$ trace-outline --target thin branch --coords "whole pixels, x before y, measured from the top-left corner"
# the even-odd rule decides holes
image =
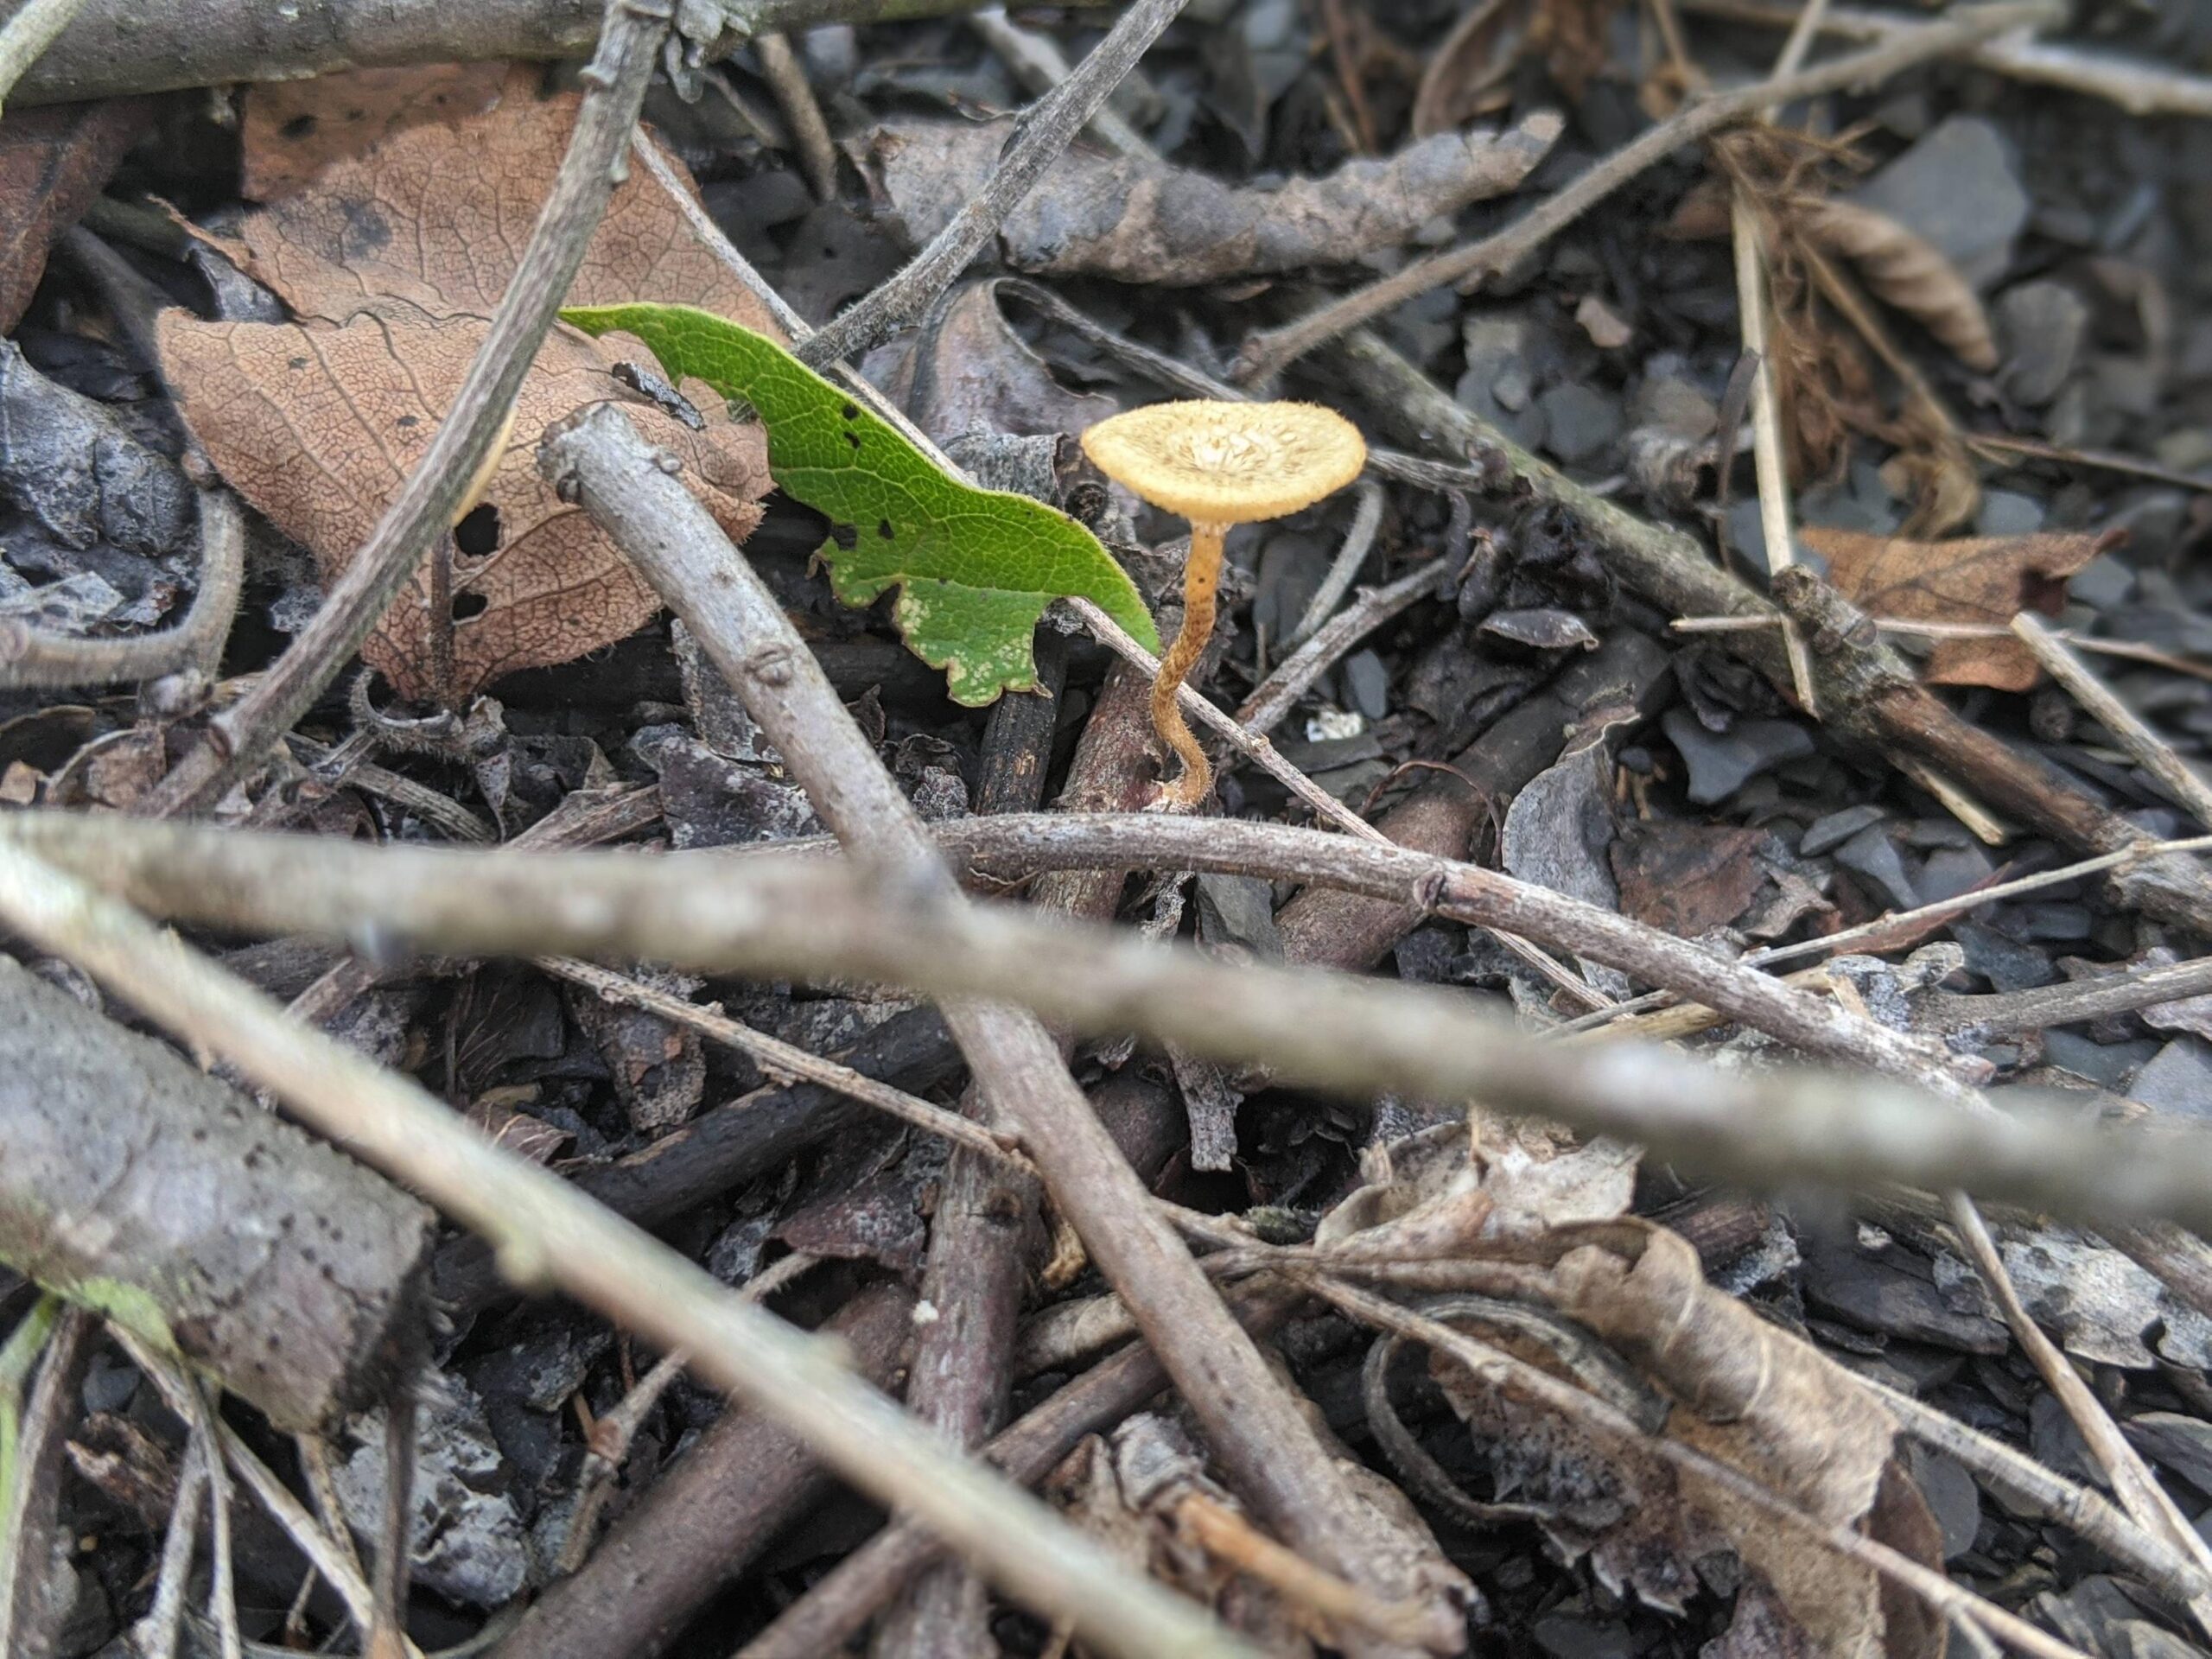
[[[1974,46],[1963,56],[1976,67],[2031,84],[2052,86],[2104,99],[2134,115],[2212,116],[2212,78],[2065,44],[2038,41],[2022,34],[2001,36]],[[1882,41],[1916,26],[1902,16],[1839,7],[1830,9],[1820,25],[1823,33],[1861,41]],[[1792,27],[1798,9],[1795,0],[1778,4],[1770,0],[1679,0],[1685,10],[1696,14],[1780,28]]]
[[[1326,623],[1350,588],[1373,544],[1387,500],[1381,485],[1370,479],[1358,486],[1356,510],[1326,575],[1284,644],[1294,650],[1309,639]]]
[[[84,7],[86,0],[25,0],[0,29],[0,103],[3,103],[32,65],[41,56]]]
[[[818,201],[834,200],[837,187],[836,153],[830,134],[801,60],[785,35],[777,32],[762,35],[753,42],[764,71],[791,134],[802,172]]]
[[[243,520],[236,499],[224,489],[199,491],[200,563],[197,590],[186,616],[169,630],[124,638],[92,639],[55,635],[13,620],[0,624],[0,688],[57,688],[154,679],[192,667],[212,683],[236,613],[244,574]]]
[[[947,998],[1016,1000],[1089,1034],[1139,1033],[1225,1062],[1268,1064],[1287,1081],[1366,1099],[1382,1090],[1440,1101],[1465,1100],[1644,1142],[1707,1173],[1770,1186],[1797,1179],[1856,1188],[1891,1183],[1940,1192],[1955,1186],[2082,1217],[2170,1216],[2195,1226],[2212,1222],[2212,1137],[2190,1129],[2103,1129],[2029,1112],[1999,1113],[1967,1090],[1936,1092],[1877,1077],[1781,1071],[1747,1077],[1639,1046],[1567,1047],[1530,1039],[1462,999],[1404,985],[1270,968],[1228,969],[1191,950],[947,901],[902,882],[817,860],[731,859],[720,865],[613,854],[492,855],[447,849],[362,848],[333,842],[27,812],[0,817],[0,844],[31,849],[168,917],[254,931],[347,938],[371,926],[381,938],[464,956],[563,954],[657,960],[715,973],[874,982]]]
[[[2044,668],[2112,735],[2144,771],[2151,774],[2202,825],[2212,830],[2212,785],[2183,761],[2176,751],[2123,702],[2033,613],[2024,610],[2013,618],[2011,629]]]
[[[1971,1029],[1995,1035],[2034,1031],[2154,1007],[2163,1003],[2212,994],[2212,957],[2160,966],[2130,969],[2078,981],[1993,995],[1941,995],[1919,1008],[1915,1022],[1924,1029],[1953,1032]]]
[[[1318,677],[1366,635],[1436,590],[1446,574],[1431,562],[1385,586],[1364,591],[1353,605],[1332,617],[1272,671],[1235,713],[1234,722],[1252,734],[1265,735],[1281,721]]]
[[[609,0],[598,54],[579,75],[586,89],[570,143],[549,197],[466,378],[429,445],[372,532],[305,628],[240,702],[224,712],[139,810],[155,817],[207,809],[254,769],[354,655],[409,580],[435,539],[448,531],[484,458],[503,433],[519,387],[550,327],[620,178],[621,162],[668,26],[672,0]]]
[[[1300,356],[1414,297],[1446,283],[1483,280],[1503,274],[1606,197],[1684,145],[1777,105],[1849,87],[1875,85],[1918,64],[1942,58],[2010,30],[2059,21],[2063,10],[2040,0],[1961,9],[1942,22],[1916,27],[1867,49],[1792,75],[1770,79],[1689,104],[1592,167],[1519,219],[1477,242],[1415,261],[1400,271],[1339,299],[1287,326],[1253,335],[1240,357],[1234,379],[1246,386],[1268,381]]]
[[[698,1267],[530,1163],[491,1144],[412,1082],[381,1068],[321,1033],[289,1022],[276,1004],[137,914],[22,853],[0,852],[0,912],[16,931],[76,964],[187,1043],[207,1049],[282,1097],[296,1116],[499,1244],[512,1277],[551,1284],[662,1347],[690,1347],[703,1375],[749,1407],[795,1429],[823,1461],[883,1503],[913,1511],[1017,1598],[1048,1614],[1071,1616],[1097,1647],[1128,1658],[1251,1654],[1199,1611],[1116,1563],[1040,1503],[950,1453],[844,1369],[835,1355],[730,1293]]]
[[[989,5],[976,11],[968,19],[970,27],[1000,56],[1014,75],[1033,95],[1044,95],[1067,79],[1073,69],[1052,35],[1013,22],[1001,5]],[[1120,156],[1156,162],[1160,159],[1158,150],[1109,105],[1103,105],[1090,118],[1087,131]]]
[[[1188,0],[1135,0],[1102,41],[1064,81],[1022,112],[991,175],[944,228],[909,264],[800,346],[800,360],[817,369],[840,360],[855,360],[923,315],[950,286],[995,233],[1007,214],[1023,200],[1097,111],[1156,38],[1179,13]]]

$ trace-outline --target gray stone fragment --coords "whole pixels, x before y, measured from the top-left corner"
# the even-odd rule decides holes
[[[1870,826],[1881,822],[1886,816],[1885,809],[1874,804],[1860,804],[1828,814],[1813,823],[1806,830],[1798,848],[1800,855],[1809,858],[1829,851]]]
[[[1595,462],[1618,438],[1626,427],[1619,399],[1581,384],[1571,383],[1553,386],[1536,400],[1544,417],[1547,448],[1563,463],[1576,465]]]
[[[2018,178],[2012,157],[1994,124],[1981,117],[1959,114],[1943,121],[1878,174],[1851,198],[1858,204],[1888,214],[1951,258],[1970,282],[1985,289],[2001,276],[2011,261],[2013,242],[2026,221],[2031,203]]]
[[[1344,666],[1344,685],[1347,696],[1354,709],[1370,721],[1382,719],[1389,711],[1389,670],[1373,650],[1361,650],[1346,659]]]
[[[1986,852],[1979,844],[1941,849],[1929,854],[1914,884],[1922,904],[1937,903],[1967,892],[1993,874],[1994,867]]]
[[[2054,1027],[2042,1034],[2048,1061],[2079,1077],[2116,1091],[2125,1090],[2129,1075],[2155,1055],[2158,1046],[2145,1040],[2104,1045],[2070,1031]]]
[[[2016,941],[2000,931],[1962,917],[1951,924],[1952,937],[1964,948],[1966,968],[1988,980],[1994,989],[2001,992],[2029,988],[2053,983],[2058,976],[2047,953]]]
[[[2038,280],[2020,283],[2007,290],[1996,304],[1994,320],[2004,358],[1998,383],[2007,395],[2020,404],[2040,408],[2057,395],[2075,366],[2088,321],[2088,307],[2069,287],[2054,281]]]
[[[1904,1447],[1909,1470],[1942,1530],[1944,1559],[1953,1560],[1972,1548],[1980,1528],[1980,1514],[1979,1491],[1973,1476],[1955,1459],[1911,1441]]]
[[[1689,769],[1688,799],[1701,805],[1719,802],[1756,775],[1783,763],[1814,753],[1815,745],[1810,733],[1794,722],[1776,719],[1738,720],[1726,734],[1710,733],[1688,709],[1675,708],[1664,715],[1662,726]]]
[[[2181,1036],[2166,1044],[2138,1073],[2129,1091],[2133,1098],[2154,1109],[2197,1118],[2212,1117],[2212,1047],[2196,1037]]]
[[[2129,1441],[2147,1458],[2202,1492],[2212,1495],[2212,1423],[2176,1413],[2145,1412],[2126,1421],[2122,1427]]]
[[[2035,533],[2042,529],[2045,517],[2045,504],[2033,497],[2011,491],[1990,490],[1984,493],[1982,505],[1975,523],[1975,534],[1985,537],[2012,536]]]
[[[1920,902],[1910,874],[1906,871],[1896,844],[1879,824],[1868,825],[1835,849],[1835,858],[1840,864],[1865,878],[1895,909],[1911,910]]]

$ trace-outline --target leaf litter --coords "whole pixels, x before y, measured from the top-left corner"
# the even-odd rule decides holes
[[[240,266],[281,296],[299,321],[283,324],[213,323],[170,310],[158,322],[163,363],[193,432],[245,499],[314,554],[326,585],[346,568],[449,409],[549,189],[579,103],[576,94],[537,99],[535,73],[514,73],[491,109],[398,127],[361,154],[324,165],[289,195],[246,219],[233,249]],[[658,599],[588,516],[557,499],[535,467],[536,440],[547,425],[596,401],[626,401],[647,436],[683,460],[683,478],[735,540],[751,533],[769,483],[761,433],[716,410],[700,432],[633,398],[611,377],[620,356],[571,332],[556,332],[540,353],[518,395],[515,419],[483,492],[480,535],[460,534],[452,558],[453,616],[430,615],[431,574],[424,569],[385,613],[362,656],[410,701],[458,703],[503,673],[568,662],[636,632],[660,609]],[[756,299],[702,242],[676,201],[641,168],[620,185],[570,293],[580,301],[626,298],[647,286],[771,326]],[[264,152],[282,129],[253,128],[247,138]],[[450,681],[440,679],[450,631]]]

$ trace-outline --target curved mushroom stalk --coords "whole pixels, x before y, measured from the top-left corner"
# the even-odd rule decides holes
[[[1152,689],[1152,711],[1155,728],[1182,762],[1183,771],[1172,783],[1164,781],[1151,810],[1174,812],[1193,811],[1204,799],[1211,785],[1211,765],[1199,741],[1179,709],[1177,694],[1210,640],[1216,622],[1216,598],[1220,581],[1226,524],[1192,524],[1190,550],[1184,570],[1184,609],[1179,632],[1163,657]]]

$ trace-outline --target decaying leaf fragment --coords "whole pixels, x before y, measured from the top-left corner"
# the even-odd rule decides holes
[[[1946,255],[1887,215],[1862,206],[1831,199],[1802,195],[1789,199],[1784,210],[1797,228],[1817,244],[1851,260],[1878,297],[1920,322],[1967,366],[1986,373],[1997,368],[1999,353],[1980,296]]]
[[[1609,1345],[1672,1402],[1662,1434],[1727,1465],[1820,1522],[1857,1529],[1932,1567],[1941,1564],[1940,1532],[1893,1451],[1897,1427],[1879,1402],[1821,1353],[1705,1282],[1694,1249],[1678,1236],[1647,1223],[1626,1219],[1555,1228],[1519,1252],[1548,1264],[1546,1300]],[[1436,1380],[1493,1459],[1501,1494],[1544,1507],[1546,1531],[1570,1554],[1587,1554],[1601,1580],[1660,1606],[1680,1607],[1726,1551],[1744,1568],[1731,1651],[1800,1651],[1860,1659],[1901,1659],[1943,1652],[1942,1622],[1923,1605],[1713,1483],[1655,1454],[1642,1458],[1535,1400],[1472,1383],[1460,1366],[1438,1361]],[[1777,1645],[1777,1624],[1802,1645]]]
[[[1353,161],[1323,179],[1295,179],[1272,189],[1236,187],[1199,172],[1143,160],[1106,157],[1080,147],[1064,155],[1007,217],[997,238],[1003,257],[1015,270],[1058,275],[1095,274],[1128,283],[1185,286],[1323,264],[1347,264],[1406,241],[1428,219],[1515,189],[1549,152],[1563,125],[1558,115],[1544,111],[1503,131],[1446,132],[1420,141],[1387,162]],[[926,243],[972,198],[997,162],[1011,124],[912,121],[883,125],[847,148],[909,244]]]
[[[1800,532],[1805,544],[1828,562],[1830,580],[1843,594],[1876,619],[2005,626],[2024,609],[2056,616],[2063,607],[2067,579],[2124,538],[2118,533],[2046,533],[1924,542],[1809,526]],[[2041,672],[2026,647],[2010,637],[1942,640],[1929,658],[1924,677],[1930,683],[1976,685],[2018,692],[2032,688]]]
[[[248,200],[268,203],[301,189],[326,166],[353,157],[413,126],[447,122],[489,109],[499,101],[509,76],[506,64],[490,61],[428,64],[353,70],[299,79],[256,84],[245,92],[241,125],[242,194]]]
[[[104,187],[117,164],[150,124],[155,105],[144,99],[112,99],[97,103],[11,110],[0,123],[0,333],[13,329],[34,296],[53,244],[71,227]]]
[[[228,480],[251,505],[315,554],[326,582],[344,571],[444,419],[518,262],[565,149],[580,99],[534,97],[535,71],[509,76],[493,106],[452,118],[399,124],[359,156],[323,163],[304,187],[246,219],[235,256],[299,318],[289,324],[211,323],[169,311],[158,325],[163,364],[188,423]],[[556,331],[531,368],[477,513],[453,552],[452,615],[434,619],[428,569],[393,603],[362,652],[404,698],[460,702],[502,673],[569,661],[634,632],[659,609],[658,599],[586,515],[558,501],[536,471],[532,451],[544,427],[595,401],[628,397],[609,372],[621,354],[568,331]],[[579,297],[626,298],[643,289],[673,293],[772,328],[753,296],[698,238],[680,203],[645,168],[634,168],[617,191],[570,292]],[[709,397],[701,430],[642,403],[632,411],[644,433],[684,463],[684,478],[734,538],[751,531],[769,486],[764,437]]]
[[[474,317],[391,323],[365,315],[340,327],[204,322],[172,310],[159,320],[161,351],[186,419],[227,480],[276,526],[314,551],[326,583],[345,569],[429,443],[487,329]],[[426,702],[463,698],[505,672],[565,662],[636,632],[660,609],[658,598],[581,509],[560,502],[538,474],[533,454],[537,433],[579,407],[620,394],[594,344],[563,333],[550,338],[518,394],[515,423],[482,497],[490,550],[454,553],[451,685],[436,684],[428,579],[419,575],[382,618],[362,652],[402,696]],[[683,459],[687,480],[733,538],[742,539],[758,521],[768,478],[758,429],[720,420],[697,433],[649,404],[630,410],[646,438]]]

